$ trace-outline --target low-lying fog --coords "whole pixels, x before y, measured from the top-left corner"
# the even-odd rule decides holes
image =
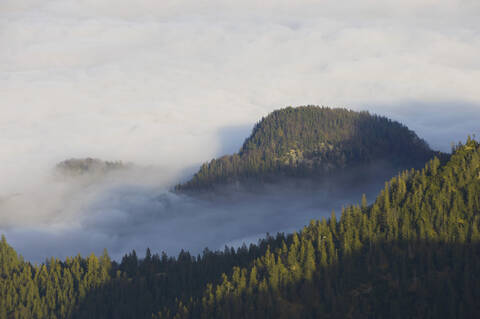
[[[169,254],[177,254],[182,248],[198,254],[206,247],[213,249],[223,249],[224,245],[238,246],[244,242],[248,244],[256,241],[267,233],[286,232],[298,230],[312,219],[330,216],[332,208],[339,216],[342,205],[359,202],[362,193],[366,193],[369,199],[373,199],[385,180],[394,173],[375,165],[375,175],[363,170],[360,174],[350,174],[327,179],[315,188],[309,187],[298,189],[293,182],[266,186],[260,191],[251,192],[239,191],[227,191],[220,195],[207,198],[194,197],[169,191],[166,186],[159,183],[167,177],[157,168],[132,168],[118,172],[111,172],[101,175],[64,176],[53,173],[45,185],[20,194],[14,194],[2,200],[0,207],[4,213],[0,217],[0,232],[6,234],[8,241],[27,259],[40,263],[48,256],[64,257],[77,254],[100,253],[105,247],[116,260],[134,248],[141,256],[147,247],[157,252],[165,251]]]
[[[91,174],[76,176],[63,176],[55,171],[55,159],[69,151],[68,147],[60,152],[50,155],[40,150],[30,161],[28,157],[19,157],[17,162],[5,153],[6,163],[12,165],[13,171],[7,165],[1,168],[3,179],[0,183],[0,233],[5,234],[9,243],[28,260],[40,262],[51,256],[62,258],[78,254],[102,253],[103,248],[107,248],[111,256],[117,260],[134,248],[141,257],[147,247],[156,252],[165,251],[169,254],[177,254],[182,248],[198,254],[206,247],[213,250],[223,249],[224,245],[239,245],[256,241],[267,233],[288,232],[298,230],[312,219],[330,216],[332,208],[339,214],[342,206],[359,202],[363,192],[373,201],[386,181],[396,173],[380,165],[374,166],[361,177],[356,174],[327,179],[315,189],[307,188],[299,190],[295,185],[269,186],[263,191],[253,193],[234,191],[222,196],[208,199],[173,193],[169,190],[180,181],[188,179],[199,167],[198,158],[203,157],[205,161],[212,157],[213,150],[204,151],[207,155],[185,156],[189,152],[195,152],[195,147],[185,151],[164,153],[154,150],[151,158],[128,169],[101,174]],[[391,117],[400,120],[413,128],[435,148],[448,151],[450,142],[461,140],[469,133],[478,132],[477,121],[480,111],[475,105],[464,106],[456,111],[445,104],[437,107],[443,112],[430,116],[433,106],[414,103],[390,107],[397,112]],[[206,145],[216,149],[216,156],[236,152],[251,129],[251,125],[240,125],[219,130],[215,137],[207,135],[200,138],[199,148]],[[100,146],[92,146],[93,154],[103,154],[113,147],[108,144],[104,153],[94,150]],[[193,143],[183,144],[182,136],[177,144],[177,151]],[[158,157],[159,166],[149,166],[145,163],[156,162]],[[372,110],[381,113],[382,107],[372,106]],[[30,155],[34,151],[24,151]],[[72,156],[80,152],[71,152]]]

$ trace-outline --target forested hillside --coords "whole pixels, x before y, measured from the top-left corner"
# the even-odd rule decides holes
[[[65,160],[57,164],[55,168],[57,173],[67,176],[76,176],[88,174],[92,174],[107,173],[116,170],[127,169],[132,167],[132,164],[126,164],[121,161],[103,161],[99,159],[93,158],[73,158],[71,159]]]
[[[443,167],[437,158],[430,161],[424,169],[407,171],[389,181],[372,206],[368,207],[364,203],[344,209],[338,222],[333,214],[330,220],[313,221],[299,233],[288,236],[280,247],[270,247],[265,254],[247,267],[235,267],[231,275],[224,275],[221,284],[208,284],[202,297],[186,303],[180,301],[175,309],[164,309],[156,318],[396,318],[478,318],[480,314],[480,279],[478,275],[480,271],[480,145],[470,139],[465,146],[459,146],[450,161]]]
[[[238,153],[216,159],[202,165],[200,169],[190,181],[177,186],[177,190],[200,190],[211,189],[220,184],[248,181],[267,181],[278,180],[281,176],[296,177],[317,177],[340,169],[356,167],[381,161],[386,161],[399,170],[412,167],[419,167],[434,156],[428,145],[413,132],[400,123],[366,112],[357,112],[345,109],[335,109],[313,106],[290,107],[275,111],[256,124],[251,135],[246,140]]]
[[[344,208],[338,219],[333,213],[330,219],[314,220],[298,233],[266,238],[257,245],[218,252],[205,251],[202,256],[194,257],[184,251],[176,258],[147,253],[145,258],[138,258],[135,252],[126,255],[120,263],[110,261],[106,252],[101,256],[77,257],[62,261],[50,259],[44,265],[34,266],[20,258],[3,237],[0,243],[0,318],[153,318],[195,318],[478,318],[480,314],[480,212],[480,143],[469,139],[465,145],[458,145],[450,160],[443,164],[435,157],[422,169],[405,171],[389,181],[372,205],[368,206],[364,198],[360,204]]]

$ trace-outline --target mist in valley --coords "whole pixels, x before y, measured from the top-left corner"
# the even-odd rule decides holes
[[[351,172],[322,179],[320,183],[293,180],[259,186],[255,189],[228,187],[217,193],[192,194],[188,195],[171,191],[173,185],[163,184],[160,170],[153,168],[130,168],[124,171],[107,173],[99,175],[59,176],[55,173],[43,186],[29,193],[20,194],[3,200],[0,206],[2,210],[1,231],[7,236],[8,240],[26,259],[39,263],[49,256],[64,258],[75,254],[87,255],[93,252],[99,255],[105,247],[111,256],[118,260],[126,253],[134,249],[142,256],[147,247],[158,253],[164,251],[170,255],[177,255],[182,248],[196,254],[201,253],[206,246],[211,250],[223,249],[225,245],[237,247],[245,243],[250,244],[270,233],[298,231],[312,219],[328,218],[334,209],[339,216],[342,207],[352,203],[359,203],[363,192],[372,200],[384,185],[384,181],[394,174],[394,170],[380,163],[356,173]]]
[[[26,183],[0,198],[0,232],[6,236],[9,243],[28,260],[39,263],[52,256],[63,259],[76,254],[87,255],[91,253],[101,254],[105,247],[113,259],[120,260],[124,254],[135,250],[142,257],[147,247],[157,253],[165,252],[170,255],[176,255],[183,249],[199,255],[205,248],[212,250],[223,250],[225,245],[236,247],[253,243],[269,234],[298,231],[313,219],[329,218],[333,209],[340,216],[342,207],[360,203],[362,194],[366,194],[368,201],[373,201],[388,180],[399,172],[388,163],[379,161],[365,167],[338,172],[312,181],[293,179],[284,179],[273,184],[255,185],[227,185],[218,187],[216,191],[200,193],[180,193],[173,191],[176,184],[189,179],[198,170],[199,164],[178,163],[160,166],[127,163],[119,168],[108,170],[102,166],[82,172],[59,169],[62,165],[52,163],[46,167],[39,165],[36,169],[44,168],[43,174],[31,176]],[[247,124],[220,129],[217,136],[218,156],[236,152],[251,129]]]

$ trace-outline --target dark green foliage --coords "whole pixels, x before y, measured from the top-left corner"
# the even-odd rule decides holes
[[[147,253],[140,259],[135,252],[126,255],[119,264],[110,261],[106,252],[99,258],[93,255],[86,258],[76,257],[63,262],[53,259],[40,266],[33,266],[19,257],[3,237],[0,243],[0,318],[257,318],[476,318],[480,317],[480,208],[480,144],[469,139],[465,145],[458,145],[449,161],[443,165],[437,158],[431,159],[423,169],[406,171],[389,181],[371,206],[367,206],[364,198],[361,204],[344,208],[339,219],[332,213],[331,219],[313,221],[298,233],[267,238],[256,245],[217,252],[205,251],[202,256],[195,257],[184,251],[176,258]]]
[[[268,181],[279,178],[279,176],[314,177],[340,169],[368,164],[382,160],[388,161],[392,165],[403,169],[422,165],[429,159],[433,157],[433,153],[424,141],[402,124],[377,115],[372,115],[367,112],[356,112],[345,109],[335,109],[313,106],[290,107],[275,111],[256,124],[250,137],[246,140],[238,153],[216,159],[202,165],[200,169],[189,182],[177,186],[177,190],[193,190],[213,188],[217,184],[230,183],[241,181]]]
[[[176,259],[165,255],[151,254],[148,249],[145,258],[139,259],[135,251],[124,256],[120,264],[111,262],[106,251],[99,259],[93,254],[86,258],[79,257],[69,258],[64,262],[54,259],[48,260],[44,265],[34,266],[22,259],[7,243],[4,236],[0,243],[0,319],[9,318],[149,318],[161,308],[159,305],[170,305],[175,306],[178,299],[187,299],[194,296],[200,297],[206,284],[210,282],[217,283],[222,274],[235,266],[245,267],[254,259],[263,255],[269,246],[279,245],[281,238],[280,234],[277,238],[269,237],[250,247],[241,247],[236,250],[226,247],[223,252],[215,252],[205,249],[201,256],[192,256],[187,252],[182,251]]]
[[[224,251],[212,252],[206,248],[201,256],[193,256],[182,250],[177,258],[169,257],[163,253],[160,257],[158,254],[150,255],[148,249],[145,258],[139,260],[134,252],[125,256],[119,265],[113,264],[113,278],[109,283],[90,292],[85,300],[79,304],[74,318],[151,318],[152,313],[156,313],[163,307],[176,307],[179,300],[188,300],[201,297],[205,286],[209,283],[219,283],[222,273],[231,273],[231,269],[236,266],[246,267],[256,258],[263,255],[269,246],[280,244],[281,237],[275,238],[269,237],[255,245],[236,249],[226,247]]]
[[[99,159],[89,158],[82,159],[69,159],[61,162],[56,165],[56,171],[64,175],[71,176],[75,176],[87,174],[100,173],[107,173],[116,170],[127,169],[132,167],[132,164],[125,164],[121,161],[103,161]]]
[[[247,267],[235,267],[231,275],[223,276],[221,284],[208,285],[201,300],[179,301],[177,307],[166,309],[158,314],[158,318],[377,318],[477,318],[480,314],[480,279],[477,275],[480,271],[480,145],[470,139],[465,146],[459,146],[449,162],[442,167],[436,157],[421,170],[404,172],[388,182],[374,204],[369,207],[352,206],[343,210],[339,221],[313,221],[298,234],[287,237],[281,247],[273,247]]]
[[[98,258],[93,254],[86,258],[77,257],[68,259],[63,262],[53,258],[49,260],[44,264],[39,266],[33,266],[29,263],[24,261],[7,243],[3,235],[0,244],[0,319],[13,318],[70,318],[77,304],[85,298],[86,293],[102,285],[110,280],[110,274],[111,262],[106,252],[102,257]]]

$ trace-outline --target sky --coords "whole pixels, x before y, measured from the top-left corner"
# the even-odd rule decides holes
[[[270,112],[281,107],[311,104],[370,111],[400,121],[413,129],[435,149],[449,152],[451,143],[465,140],[468,134],[480,134],[480,22],[480,2],[475,0],[336,1],[203,1],[103,0],[0,0],[0,174],[0,199],[18,194],[30,194],[31,203],[13,211],[0,207],[0,220],[6,233],[29,231],[52,235],[57,229],[47,223],[50,212],[72,216],[66,224],[86,228],[80,212],[65,214],[64,207],[88,206],[97,199],[83,196],[71,203],[72,194],[91,186],[57,184],[50,179],[51,169],[57,162],[74,157],[96,157],[108,160],[121,160],[155,168],[150,177],[140,176],[134,178],[135,186],[148,188],[142,194],[165,189],[190,175],[199,164],[211,158],[236,151],[255,123]],[[106,181],[101,191],[91,193],[105,198]],[[57,254],[62,255],[72,247],[68,246]],[[17,244],[24,247],[26,243],[17,238]]]

